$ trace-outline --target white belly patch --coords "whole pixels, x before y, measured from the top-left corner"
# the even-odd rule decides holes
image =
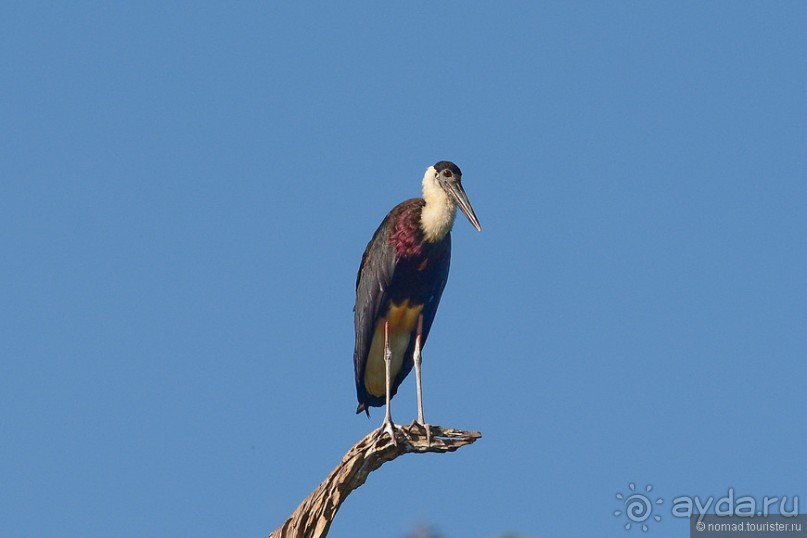
[[[401,305],[391,305],[386,315],[378,320],[368,355],[365,369],[364,382],[367,390],[372,396],[381,397],[385,395],[386,387],[386,377],[384,357],[384,334],[385,322],[389,322],[389,342],[391,353],[391,380],[396,377],[401,368],[405,353],[408,347],[417,323],[418,318],[422,310],[422,305],[412,306],[406,301]]]

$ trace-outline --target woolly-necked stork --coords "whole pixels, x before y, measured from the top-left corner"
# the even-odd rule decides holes
[[[449,273],[451,246],[451,231],[458,206],[477,230],[482,230],[461,183],[461,172],[458,166],[449,161],[441,161],[427,168],[422,181],[423,197],[407,200],[394,207],[380,225],[365,249],[357,277],[356,291],[354,368],[358,403],[357,413],[364,411],[369,415],[369,407],[387,406],[382,428],[396,441],[390,409],[390,400],[405,377],[415,366],[418,409],[418,422],[428,431],[423,415],[421,372],[421,352],[430,331]]]

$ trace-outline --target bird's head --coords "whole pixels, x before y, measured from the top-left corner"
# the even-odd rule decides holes
[[[424,195],[427,189],[437,187],[444,192],[455,206],[459,207],[474,227],[481,232],[481,227],[462,185],[461,181],[462,173],[459,167],[451,161],[441,161],[428,168],[424,182]]]

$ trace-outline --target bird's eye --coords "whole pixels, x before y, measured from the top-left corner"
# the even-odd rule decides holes
[[[447,178],[453,177],[452,176],[452,172],[449,170],[444,170],[443,172],[443,176]]]

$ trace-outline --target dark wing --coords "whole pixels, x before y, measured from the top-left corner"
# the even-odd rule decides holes
[[[449,232],[432,253],[433,266],[429,269],[433,272],[434,278],[430,279],[432,285],[430,298],[425,303],[422,311],[423,321],[421,348],[424,347],[437,311],[441,297],[449,275],[451,251],[451,235]],[[393,386],[396,390],[414,366],[414,361],[413,357],[415,344],[414,334],[404,355],[404,361],[394,381]]]
[[[354,370],[359,407],[357,413],[368,409],[364,406],[367,396],[363,381],[366,362],[372,340],[375,322],[380,310],[387,300],[387,289],[392,279],[396,264],[396,253],[389,240],[389,225],[393,217],[393,212],[384,219],[366,247],[357,276],[356,291],[356,303],[354,309],[355,341],[354,356]]]

